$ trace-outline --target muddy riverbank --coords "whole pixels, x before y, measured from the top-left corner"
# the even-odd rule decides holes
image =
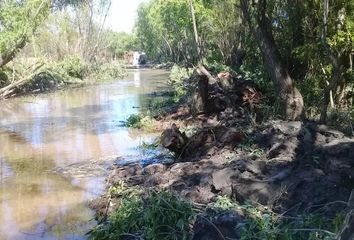
[[[228,217],[221,215],[200,214],[208,221],[198,218],[190,223],[193,227],[187,231],[191,239],[238,239],[245,234],[250,219],[249,208],[243,206],[253,206],[260,215],[259,224],[265,224],[262,216],[270,214],[283,224],[286,219],[294,219],[282,231],[290,231],[291,239],[307,239],[311,236],[318,236],[318,239],[333,238],[340,229],[349,209],[347,202],[354,187],[354,139],[346,136],[341,132],[327,126],[310,121],[267,121],[260,124],[251,121],[240,105],[209,114],[194,116],[187,103],[167,114],[157,117],[157,126],[166,131],[162,135],[162,144],[169,147],[177,153],[172,164],[153,164],[146,166],[136,163],[123,166],[118,164],[112,170],[106,181],[107,189],[111,189],[123,183],[129,188],[139,188],[146,192],[153,191],[167,191],[196,206],[209,206],[217,204],[221,198],[225,198],[232,203]],[[104,219],[120,207],[120,196],[113,197],[108,191],[105,195],[91,204],[99,217]],[[313,216],[320,217],[320,223],[310,222],[305,224],[302,217],[312,219]],[[300,226],[306,230],[305,234],[301,231],[294,231]],[[253,228],[255,234],[262,231],[257,228]],[[276,236],[286,236],[279,231]],[[142,236],[134,237],[127,239],[137,239]],[[331,225],[337,223],[336,229]],[[244,239],[257,239],[252,237]]]

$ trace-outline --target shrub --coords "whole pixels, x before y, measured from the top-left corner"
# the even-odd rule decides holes
[[[66,58],[58,64],[59,71],[63,72],[64,76],[66,74],[71,77],[75,78],[82,79],[84,78],[88,70],[87,66],[84,62],[79,56],[74,55]]]
[[[141,124],[142,116],[139,114],[133,114],[129,116],[126,122],[126,126],[128,127],[135,128],[141,128]]]
[[[169,78],[171,84],[181,84],[182,82],[190,77],[192,73],[192,71],[193,70],[182,67],[178,66],[179,65],[174,65],[171,70],[171,72]]]
[[[328,113],[328,125],[333,126],[338,129],[344,132],[345,134],[353,136],[354,134],[354,107],[350,108],[352,109],[344,110],[333,110]]]
[[[102,79],[114,79],[123,77],[125,75],[125,71],[124,70],[119,64],[113,63],[108,63],[101,66],[101,70],[100,72],[104,73],[104,78]]]
[[[344,219],[343,215],[339,213],[332,219],[325,213],[310,214],[310,213],[291,218],[286,218],[288,217],[278,215],[270,210],[266,209],[262,211],[247,203],[241,207],[247,212],[248,217],[240,230],[242,240],[251,240],[256,239],[275,240],[279,239],[290,240],[329,240],[335,238],[335,232],[339,231],[340,227],[343,223]]]
[[[125,75],[125,71],[124,70],[119,64],[115,63],[108,63],[100,65],[95,64],[89,67],[87,74],[89,79],[96,81],[106,80],[110,80],[120,78],[124,76]]]
[[[174,65],[171,70],[171,72],[169,78],[169,83],[173,88],[173,95],[172,99],[174,103],[178,103],[188,94],[188,90],[186,86],[185,85],[185,81],[191,77],[193,72],[192,69],[188,69],[183,67],[179,67],[178,65]]]
[[[152,131],[153,125],[153,120],[148,113],[146,116],[142,116],[141,114],[133,114],[129,116],[126,122],[126,126],[129,127],[138,129],[142,129],[145,131]]]
[[[158,239],[164,240],[181,239],[188,239],[190,222],[195,213],[192,207],[189,203],[182,201],[175,196],[165,192],[158,192],[150,191],[144,199],[141,195],[131,194],[123,195],[119,206],[115,213],[110,216],[107,223],[96,227],[89,238],[94,239],[106,240],[115,239],[121,239],[125,236],[135,236],[135,238],[151,240]]]
[[[194,212],[191,205],[189,203],[182,201],[175,196],[169,193],[165,192],[151,192],[147,200],[147,207],[144,216],[144,222],[146,237],[148,239],[187,239],[189,232],[189,225],[190,221],[194,215]]]

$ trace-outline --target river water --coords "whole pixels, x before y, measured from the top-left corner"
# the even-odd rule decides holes
[[[140,154],[139,146],[144,141],[150,141],[152,137],[135,130],[127,129],[122,123],[129,115],[137,113],[155,93],[165,90],[168,73],[160,70],[131,70],[124,79],[104,84],[79,88],[31,97],[23,97],[1,102],[0,109],[0,239],[85,239],[85,233],[96,224],[93,213],[86,205],[89,200],[101,194],[104,188],[104,181],[108,168],[114,162],[120,159],[137,159]]]

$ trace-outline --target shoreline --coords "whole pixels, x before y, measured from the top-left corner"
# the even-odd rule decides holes
[[[167,141],[161,140],[163,146],[168,147],[170,142],[175,143],[179,136],[194,128],[193,133],[188,134],[188,144],[183,147],[182,152],[175,155],[174,162],[167,164],[157,163],[146,166],[137,163],[124,166],[115,164],[107,179],[107,189],[104,195],[90,204],[97,214],[98,219],[104,222],[119,213],[125,195],[121,192],[112,195],[112,189],[123,188],[122,192],[141,191],[140,197],[149,201],[151,193],[162,193],[167,192],[182,202],[187,202],[201,210],[190,223],[192,227],[187,231],[189,239],[221,239],[232,238],[237,239],[245,234],[243,230],[259,232],[263,234],[272,234],[272,232],[264,233],[262,229],[254,229],[250,226],[235,230],[235,226],[246,225],[249,221],[264,222],[263,215],[273,215],[275,223],[280,220],[278,228],[287,229],[287,218],[296,215],[306,218],[311,217],[317,206],[332,202],[346,203],[353,189],[342,181],[354,171],[354,154],[347,149],[354,149],[354,139],[347,137],[342,133],[311,121],[297,122],[274,120],[254,125],[248,119],[242,105],[214,113],[194,116],[186,103],[156,119],[155,124],[163,135],[168,135]],[[319,213],[327,229],[339,213],[345,216],[346,206],[340,203]],[[306,239],[312,234],[319,234],[315,231],[308,233],[297,232],[290,235],[299,236],[294,239]],[[306,226],[297,221],[292,221],[299,228],[315,228],[310,224]],[[320,232],[321,236],[334,236],[328,229],[328,234]],[[253,216],[254,210],[261,215]],[[344,168],[336,168],[336,166],[347,166]],[[216,214],[209,214],[210,209]],[[215,238],[208,238],[209,233]],[[138,238],[121,238],[123,239],[139,239]],[[104,228],[105,224],[97,226]],[[324,161],[320,165],[319,160]]]

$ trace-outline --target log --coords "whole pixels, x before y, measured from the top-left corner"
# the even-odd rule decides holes
[[[210,73],[203,65],[199,65],[197,68],[197,73],[202,76],[203,75],[204,75],[208,78],[209,84],[213,84],[217,82],[217,81]]]
[[[0,99],[4,99],[8,97],[11,94],[19,87],[23,85],[28,81],[34,77],[38,72],[38,70],[44,65],[43,63],[34,68],[34,69],[30,75],[22,78],[21,79],[6,86],[0,89]]]

